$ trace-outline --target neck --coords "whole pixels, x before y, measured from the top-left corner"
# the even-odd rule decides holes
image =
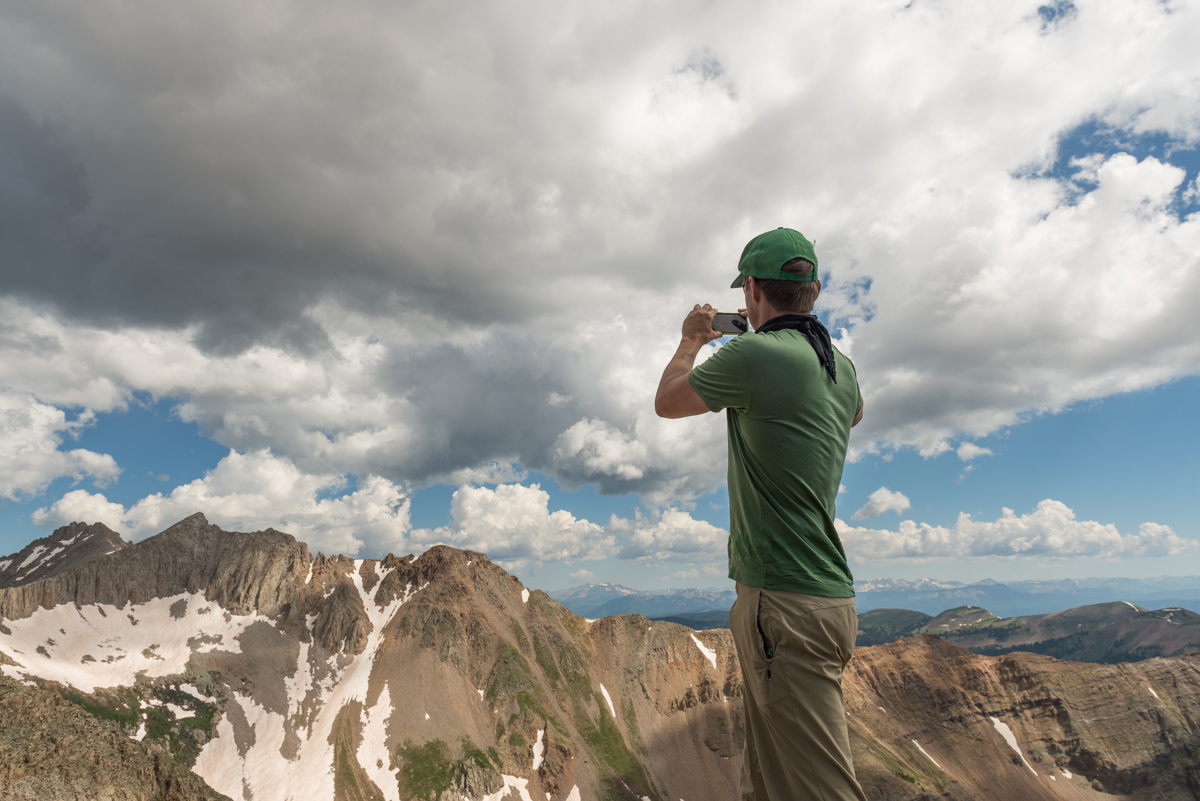
[[[791,310],[780,310],[766,303],[761,303],[749,316],[750,323],[756,330],[763,324],[776,317],[787,314],[810,314],[810,312]]]

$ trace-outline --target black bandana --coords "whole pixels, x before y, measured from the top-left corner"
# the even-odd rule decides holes
[[[797,330],[804,333],[830,377],[836,384],[836,367],[830,333],[815,316],[810,314],[783,314],[769,320],[755,330],[755,334],[783,330]]]

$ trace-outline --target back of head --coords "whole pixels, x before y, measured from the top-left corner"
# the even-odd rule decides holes
[[[783,280],[758,278],[756,282],[766,299],[774,308],[784,312],[799,313],[811,313],[820,290],[820,286],[814,274],[815,264],[803,258],[795,258],[782,265],[781,271],[797,275],[800,279],[809,276],[808,280]]]

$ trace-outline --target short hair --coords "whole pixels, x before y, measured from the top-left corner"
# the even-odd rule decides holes
[[[819,291],[815,275],[811,281],[796,281],[776,279],[755,279],[765,297],[774,308],[785,312],[808,313],[812,311]],[[802,258],[794,258],[782,265],[781,270],[801,276],[811,276],[815,267],[812,262]]]

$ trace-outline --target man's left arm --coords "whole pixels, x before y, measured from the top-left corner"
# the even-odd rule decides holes
[[[655,411],[658,416],[666,418],[679,418],[707,413],[711,411],[687,379],[702,346],[722,335],[712,329],[712,321],[717,311],[706,303],[703,307],[697,304],[685,319],[679,346],[663,372],[655,398]]]

